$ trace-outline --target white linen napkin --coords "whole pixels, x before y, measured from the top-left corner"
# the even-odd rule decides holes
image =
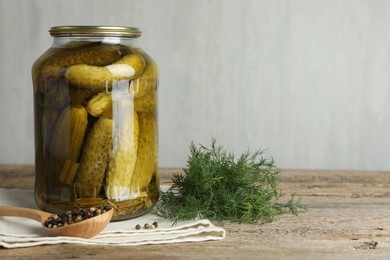
[[[221,240],[225,238],[225,230],[212,224],[209,220],[205,219],[186,221],[178,221],[174,226],[172,221],[161,218],[151,213],[133,219],[115,222],[112,222],[98,235],[90,239],[86,239],[69,237],[52,237],[47,234],[39,222],[29,219],[17,217],[0,217],[0,246],[7,248],[28,247],[43,245],[67,243],[72,244],[107,245],[130,246],[153,244],[161,244],[187,242],[195,242],[213,240]],[[37,208],[34,199],[33,190],[9,189],[0,188],[0,205],[33,208]],[[138,223],[142,228],[145,223],[152,223],[158,221],[158,228],[154,229],[142,229],[136,230],[135,227]]]

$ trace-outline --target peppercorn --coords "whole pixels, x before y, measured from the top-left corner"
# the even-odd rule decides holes
[[[141,229],[141,227],[138,223],[135,227],[137,230]]]
[[[80,215],[78,215],[75,220],[75,222],[79,222],[83,220],[83,217]]]
[[[153,224],[155,227],[156,229],[158,226],[158,222],[154,221],[156,222],[153,222]]]
[[[145,229],[149,229],[150,227],[151,226],[147,223],[145,223],[144,226]]]

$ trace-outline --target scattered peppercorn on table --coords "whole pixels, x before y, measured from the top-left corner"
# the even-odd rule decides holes
[[[342,259],[355,257],[368,258],[372,257],[385,258],[390,257],[390,172],[344,171],[309,170],[282,170],[280,174],[281,180],[279,187],[287,201],[293,193],[302,197],[302,203],[308,206],[308,210],[296,216],[289,214],[280,215],[274,222],[266,224],[247,224],[225,223],[224,227],[227,232],[226,239],[221,241],[140,246],[135,247],[107,246],[65,245],[42,246],[29,248],[9,249],[0,248],[0,257],[5,258],[26,258],[31,259],[54,258],[98,258],[103,257],[133,259],[227,259],[275,259],[288,257],[290,259],[319,259],[323,258]],[[0,165],[0,188],[9,188],[34,189],[34,167],[18,165]],[[160,169],[160,183],[169,183],[171,174],[180,169]]]

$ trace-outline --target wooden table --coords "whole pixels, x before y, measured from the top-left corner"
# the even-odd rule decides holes
[[[247,224],[225,223],[224,227],[227,232],[226,240],[195,243],[186,243],[163,245],[153,245],[133,247],[127,247],[72,245],[60,245],[15,249],[0,249],[0,257],[36,259],[82,258],[151,259],[278,259],[282,258],[297,259],[346,259],[355,258],[364,259],[371,258],[390,259],[390,172],[329,171],[309,170],[282,170],[280,174],[281,178],[280,188],[286,199],[292,194],[302,195],[302,202],[308,206],[308,210],[297,216],[286,214],[280,216],[273,223],[265,224]],[[32,189],[34,181],[34,170],[32,166],[18,166],[0,165],[0,187],[7,188],[13,188]],[[170,180],[170,174],[176,169],[162,169],[160,174],[162,182]]]

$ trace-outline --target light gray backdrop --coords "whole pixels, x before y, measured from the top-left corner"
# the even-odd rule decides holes
[[[390,1],[370,0],[271,0],[267,1],[251,0],[242,1],[236,0],[153,0],[94,1],[90,0],[0,0],[0,163],[34,163],[31,64],[51,45],[52,40],[47,31],[53,25],[121,25],[138,27],[144,32],[139,44],[156,60],[160,68],[159,128],[160,166],[185,166],[190,141],[208,145],[213,137],[222,145],[238,154],[245,150],[266,149],[266,154],[274,157],[278,166],[284,168],[390,170]]]

